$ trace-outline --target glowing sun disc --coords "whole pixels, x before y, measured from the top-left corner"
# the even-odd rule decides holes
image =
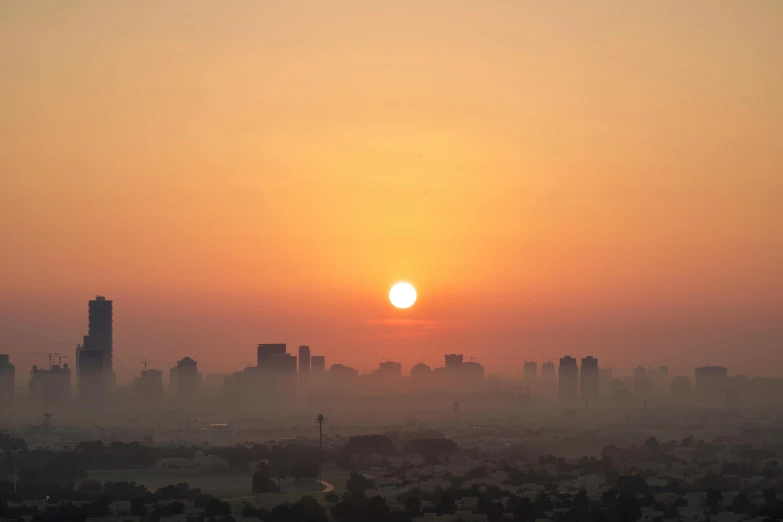
[[[391,287],[389,294],[389,300],[395,307],[403,309],[411,307],[415,302],[417,298],[417,293],[414,287],[410,284],[406,282],[400,282]]]

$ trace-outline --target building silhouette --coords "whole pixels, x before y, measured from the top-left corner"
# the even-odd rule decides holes
[[[566,356],[560,359],[559,369],[558,390],[559,399],[564,402],[573,402],[577,400],[578,396],[578,371],[576,359],[570,356]]]
[[[15,366],[10,363],[9,354],[0,354],[0,408],[11,404],[15,395]]]
[[[178,362],[176,366],[171,368],[169,373],[170,377],[170,389],[172,393],[177,399],[187,402],[192,402],[196,400],[199,394],[202,376],[198,369],[198,365],[196,361],[189,357],[185,357]]]
[[[325,356],[317,355],[313,355],[311,358],[311,373],[323,373],[325,370]]]
[[[461,368],[463,363],[463,354],[444,354],[445,362],[445,367],[448,369]]]
[[[79,400],[83,405],[92,406],[99,406],[105,403],[108,382],[107,373],[104,368],[105,356],[104,352],[97,350],[85,349],[84,344],[77,347],[78,372],[79,380]],[[85,336],[85,344],[89,344],[88,336]]]
[[[163,372],[155,369],[147,369],[142,371],[140,376],[134,379],[133,386],[133,391],[136,398],[141,401],[147,403],[153,403],[162,400],[164,394],[163,383]]]
[[[432,385],[432,371],[430,366],[420,362],[413,366],[410,371],[411,383],[416,389],[423,389]]]
[[[533,361],[526,361],[523,366],[523,380],[527,381],[528,385],[534,383],[538,378],[538,372],[537,363]]]
[[[612,390],[613,372],[611,368],[599,368],[599,396],[604,397],[610,396]]]
[[[31,370],[29,384],[29,397],[40,402],[44,405],[52,406],[66,402],[70,395],[71,387],[71,371],[68,364],[60,365],[56,364],[47,369],[39,368],[34,365]]]
[[[652,395],[653,389],[653,382],[648,373],[647,369],[639,364],[634,370],[633,381],[633,391],[635,396],[642,398],[646,398]]]
[[[95,350],[99,350],[104,352],[104,358],[103,367],[106,372],[110,374],[113,372],[113,302],[107,299],[103,296],[97,296],[94,300],[89,301],[88,310],[88,327],[89,347],[86,349]]]
[[[672,379],[670,385],[672,397],[680,403],[685,403],[689,401],[691,396],[691,383],[687,376],[677,376]]]
[[[298,373],[298,381],[300,393],[305,394],[309,393],[310,385],[311,355],[309,346],[304,345],[299,346],[298,359],[299,370]]]
[[[556,378],[556,373],[555,364],[550,361],[543,363],[541,370],[541,379],[546,380],[554,381]]]
[[[724,401],[726,391],[729,387],[727,373],[727,368],[718,366],[707,366],[695,368],[695,395],[697,400],[704,403],[716,403]]]
[[[257,366],[261,367],[272,359],[273,356],[281,354],[286,354],[286,343],[271,343],[269,344],[259,344],[257,348]]]
[[[108,392],[113,382],[113,302],[102,296],[98,296],[88,303],[88,335],[84,336],[82,345],[77,346],[76,353],[76,362],[79,381],[79,397],[82,404],[96,406],[104,403]]]
[[[581,396],[583,399],[588,401],[597,400],[599,396],[599,372],[598,359],[592,356],[588,356],[581,359],[580,376]]]

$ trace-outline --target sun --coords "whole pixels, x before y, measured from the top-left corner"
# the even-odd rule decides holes
[[[395,307],[403,309],[411,307],[415,302],[417,298],[417,293],[415,288],[410,283],[404,282],[399,282],[392,286],[389,292],[389,300]]]

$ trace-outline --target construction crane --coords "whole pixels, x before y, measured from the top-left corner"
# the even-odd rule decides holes
[[[42,353],[40,352],[28,352],[28,354],[33,355],[48,357],[49,369],[51,370],[54,358],[57,357],[58,359],[58,364],[62,365],[62,359],[68,357],[59,353],[53,352]]]
[[[144,371],[147,371],[148,367],[148,364],[174,364],[177,362],[173,361],[154,361],[142,360],[141,363],[142,363],[144,367]]]

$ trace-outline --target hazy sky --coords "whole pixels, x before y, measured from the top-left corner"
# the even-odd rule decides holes
[[[444,351],[474,356],[492,372],[517,375],[523,361],[593,354],[607,367],[668,363],[677,372],[705,363],[727,364],[732,372],[783,374],[783,1],[561,1],[291,1],[41,2],[4,0],[0,9],[0,352],[9,352],[23,374],[38,359],[24,352],[69,352],[87,331],[87,301],[99,293],[115,301],[115,360],[121,382],[141,370],[141,358],[170,361],[190,354],[205,372],[231,372],[254,360],[258,342],[306,343],[328,360],[370,370],[383,358],[440,365]],[[391,308],[386,293],[397,280],[410,280],[419,290],[419,302],[407,312]]]

